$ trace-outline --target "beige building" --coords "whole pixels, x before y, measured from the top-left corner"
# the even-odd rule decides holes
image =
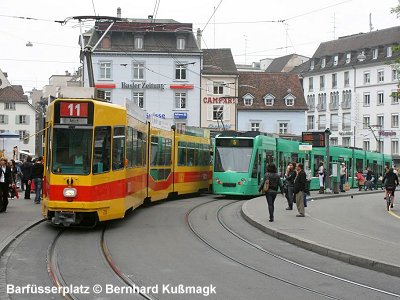
[[[201,127],[217,131],[226,130],[236,130],[237,126],[236,121],[236,109],[238,90],[238,73],[233,58],[232,54],[230,49],[203,49],[203,65],[201,83]]]

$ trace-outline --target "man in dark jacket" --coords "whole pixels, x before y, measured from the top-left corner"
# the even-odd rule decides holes
[[[1,158],[0,159],[0,196],[1,194],[0,203],[0,212],[5,212],[7,208],[8,202],[8,192],[12,182],[11,172],[11,168],[7,165],[7,160],[3,157]]]
[[[32,168],[32,175],[31,179],[34,181],[36,197],[35,195],[35,204],[39,204],[41,200],[42,186],[44,168],[43,163],[43,158],[39,157],[35,163]]]
[[[22,185],[24,190],[25,188],[25,194],[24,199],[30,199],[31,185],[31,181],[30,181],[32,173],[32,166],[33,168],[32,159],[29,155],[26,161],[21,165],[22,181]]]
[[[296,204],[299,214],[296,215],[296,217],[304,217],[305,215],[304,200],[304,194],[306,190],[306,186],[307,182],[305,170],[304,172],[303,168],[303,164],[299,163],[298,165],[297,163],[296,169],[297,175],[294,182],[294,190],[296,202]]]

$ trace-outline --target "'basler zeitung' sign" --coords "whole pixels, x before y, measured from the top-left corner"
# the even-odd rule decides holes
[[[121,88],[126,89],[157,89],[164,90],[166,85],[167,84],[150,83],[144,82],[134,83],[136,82],[131,83],[121,82]]]

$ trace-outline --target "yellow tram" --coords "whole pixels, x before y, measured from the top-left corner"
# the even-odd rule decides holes
[[[92,225],[100,221],[123,218],[126,212],[142,205],[145,201],[152,202],[178,195],[201,192],[209,189],[211,177],[210,148],[210,135],[208,130],[190,127],[172,128],[159,119],[155,118],[148,122],[143,110],[133,105],[123,107],[92,99],[57,99],[49,105],[47,116],[47,127],[45,139],[45,172],[43,188],[43,198],[42,213],[45,218],[57,225]]]

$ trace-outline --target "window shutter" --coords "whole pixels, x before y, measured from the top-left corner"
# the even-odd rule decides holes
[[[30,123],[30,116],[28,115],[25,116],[26,120],[26,124],[29,125]]]
[[[230,119],[230,105],[225,105],[224,108],[223,117],[224,115],[224,121],[229,121]]]
[[[213,107],[212,105],[208,105],[207,108],[207,119],[208,121],[212,121],[213,119]]]
[[[15,118],[15,124],[20,124],[19,121],[19,115],[16,115]]]

